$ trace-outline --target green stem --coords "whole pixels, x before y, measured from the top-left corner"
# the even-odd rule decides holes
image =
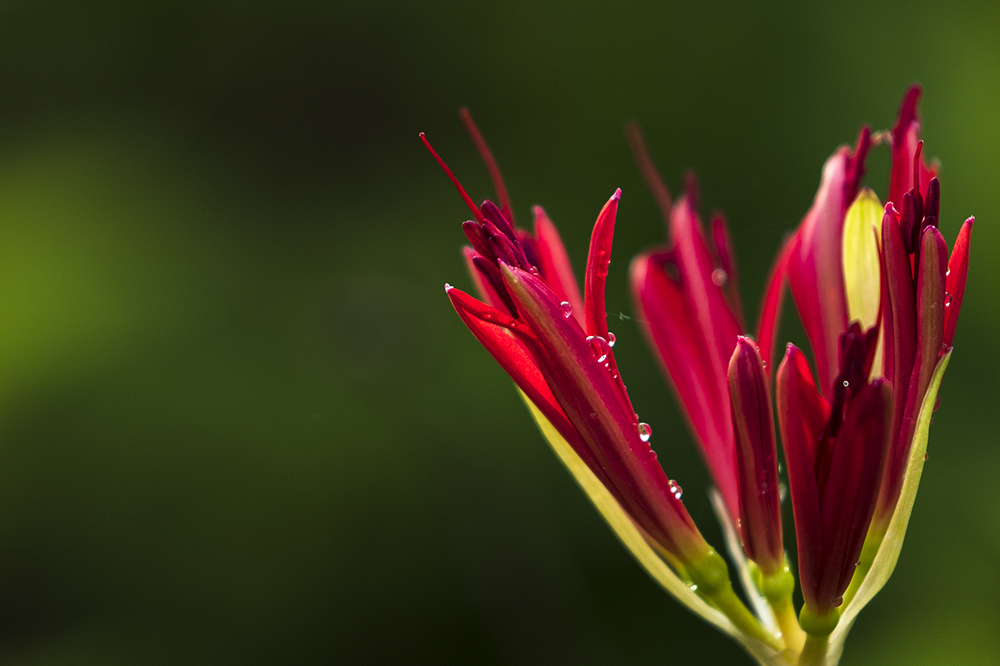
[[[795,582],[786,558],[784,566],[775,573],[768,575],[761,573],[760,582],[761,592],[767,600],[773,612],[786,647],[785,651],[786,657],[790,662],[802,650],[805,639],[805,635],[800,626],[795,613],[792,597]]]
[[[840,617],[840,612],[838,608],[816,609],[807,602],[803,607],[800,613],[799,623],[806,634],[805,644],[798,662],[799,666],[821,666],[825,658],[830,635],[839,623]]]
[[[761,624],[757,617],[752,614],[734,592],[728,573],[728,567],[725,561],[714,549],[709,548],[696,561],[688,562],[686,568],[693,584],[697,585],[697,593],[726,616],[742,633],[759,641],[780,652],[785,649],[784,643]]]
[[[819,666],[825,656],[828,647],[829,635],[817,636],[807,634],[804,647],[798,662],[798,666]]]

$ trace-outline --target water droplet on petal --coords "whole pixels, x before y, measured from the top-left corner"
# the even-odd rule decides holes
[[[721,287],[727,283],[728,276],[725,270],[721,268],[716,268],[711,275],[712,282],[717,286]]]
[[[651,427],[647,423],[641,422],[638,425],[638,431],[641,442],[648,442],[651,437]]]
[[[591,412],[589,415],[591,419],[597,419],[598,417],[597,413],[595,412]]]
[[[946,277],[950,276],[950,269],[949,267],[946,271]]]
[[[850,384],[848,380],[844,380],[842,383],[843,387],[847,388],[851,385]]]
[[[588,336],[586,339],[589,344],[597,362],[600,363],[604,362],[608,355],[610,349],[606,340],[600,336]]]
[[[608,336],[608,346],[613,348],[616,342],[616,337],[613,333],[609,331]]]
[[[573,309],[571,304],[567,301],[563,301],[559,304],[566,318],[570,318],[573,313]]]
[[[945,307],[949,307],[951,305],[952,301],[952,297],[950,293],[946,291],[944,295],[944,303]]]
[[[669,487],[675,498],[675,499],[680,500],[683,494],[683,490],[680,485],[673,480],[669,480]]]
[[[690,587],[691,590],[696,592],[698,589],[698,585],[696,584],[691,584]]]
[[[843,602],[843,596],[838,596],[834,601],[833,605],[838,608]]]

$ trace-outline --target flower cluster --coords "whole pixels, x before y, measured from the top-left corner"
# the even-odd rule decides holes
[[[461,115],[491,174],[499,202],[476,205],[421,133],[422,140],[457,188],[475,218],[462,224],[469,244],[463,251],[479,299],[446,284],[446,291],[460,318],[514,381],[550,444],[624,543],[652,576],[685,605],[736,639],[762,664],[836,664],[857,613],[887,581],[898,556],[922,469],[930,421],[951,347],[966,282],[972,217],[964,223],[950,255],[938,227],[941,191],[936,168],[924,162],[917,110],[920,90],[916,85],[905,95],[894,130],[874,135],[863,127],[854,148],[840,147],[824,166],[820,188],[809,212],[781,248],[764,293],[755,338],[747,330],[738,293],[735,255],[725,221],[716,215],[707,234],[700,218],[697,185],[689,178],[686,194],[674,201],[655,168],[636,127],[628,132],[638,164],[665,216],[669,243],[636,256],[629,271],[637,318],[680,403],[716,485],[715,504],[728,536],[730,556],[750,607],[734,592],[727,563],[704,539],[685,508],[679,486],[667,476],[649,445],[650,427],[638,419],[620,374],[607,324],[604,293],[620,190],[613,194],[596,217],[582,291],[555,227],[540,206],[534,209],[534,233],[517,228],[498,167],[467,112]],[[773,377],[769,371],[786,287],[790,290],[812,350],[815,376],[804,353],[790,343]],[[796,570],[803,603],[797,613],[793,604],[795,578],[783,542],[778,433],[787,469],[798,557]],[[892,147],[892,170],[887,203],[862,186],[867,152],[881,142]]]

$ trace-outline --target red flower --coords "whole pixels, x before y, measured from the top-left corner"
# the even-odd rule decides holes
[[[654,577],[685,604],[741,642],[763,664],[835,664],[857,613],[885,583],[895,565],[919,482],[932,411],[948,360],[967,275],[972,218],[964,223],[950,257],[937,225],[941,198],[937,170],[923,161],[916,107],[921,89],[914,87],[906,94],[893,132],[873,136],[864,126],[853,150],[843,146],[825,163],[820,189],[802,223],[782,246],[765,290],[758,327],[759,345],[747,336],[738,294],[735,258],[724,219],[715,215],[708,235],[699,220],[697,186],[689,177],[686,194],[674,203],[635,129],[629,131],[639,166],[665,216],[671,244],[636,256],[629,271],[638,320],[672,385],[721,494],[719,515],[729,536],[730,551],[758,616],[752,615],[733,592],[725,562],[705,541],[683,505],[679,487],[666,476],[649,444],[650,427],[638,421],[619,372],[606,319],[604,293],[620,190],[603,206],[594,226],[582,295],[556,229],[541,208],[534,208],[534,234],[517,228],[498,167],[467,112],[461,115],[491,174],[500,204],[475,204],[421,133],[424,143],[454,183],[475,218],[462,224],[469,243],[463,253],[481,299],[446,285],[447,294],[463,322],[517,384],[549,442],[625,544]],[[789,343],[772,387],[766,364],[773,352],[786,281],[790,287],[815,359],[816,381],[803,352]],[[776,408],[790,487],[803,605],[797,619],[792,599],[795,582],[783,546],[774,412]],[[894,159],[887,204],[861,185],[868,149],[884,141],[891,142]]]
[[[515,228],[499,170],[467,114],[462,115],[490,170],[502,206],[486,201],[477,207],[421,133],[422,140],[455,185],[476,219],[462,224],[471,246],[463,251],[482,301],[446,284],[446,292],[462,321],[509,375],[542,417],[562,438],[619,505],[648,544],[712,607],[708,612],[721,613],[749,639],[776,649],[781,643],[754,618],[733,593],[724,560],[706,543],[683,505],[680,488],[666,476],[650,446],[650,428],[638,420],[618,370],[606,318],[604,292],[620,190],[616,191],[599,213],[592,235],[582,299],[559,235],[541,208],[535,208],[535,234]]]

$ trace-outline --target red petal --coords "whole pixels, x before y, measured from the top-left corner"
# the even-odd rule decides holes
[[[584,294],[584,307],[585,311],[584,328],[589,335],[595,335],[607,339],[608,335],[605,305],[605,286],[611,255],[615,219],[619,200],[622,194],[619,188],[604,206],[599,214],[592,233],[586,272]]]
[[[462,249],[463,258],[465,259],[467,269],[479,294],[481,300],[495,308],[505,307],[501,298],[494,287],[488,282],[480,271],[476,266],[474,259],[481,256],[471,247],[465,245]]]
[[[816,448],[819,437],[823,435],[829,416],[829,406],[816,389],[806,358],[798,348],[789,344],[784,358],[777,371],[776,380],[777,410],[788,473],[798,549],[799,574],[803,594],[807,601],[815,602],[820,583],[823,551],[823,528],[819,494],[814,473]]]
[[[729,380],[739,488],[740,518],[739,525],[744,548],[748,558],[758,564],[765,575],[775,574],[783,565],[784,557],[779,499],[777,457],[771,404],[765,370],[757,345],[749,338],[740,336],[729,366]]]
[[[522,341],[502,324],[504,314],[480,302],[458,289],[446,287],[447,293],[456,311],[464,323],[504,370],[561,434],[585,460],[593,458],[569,422],[545,381],[534,358]],[[483,317],[487,315],[493,317],[494,321]]]
[[[914,187],[913,179],[914,157],[918,147],[920,123],[917,109],[922,90],[919,85],[913,85],[907,91],[902,101],[896,123],[893,129],[893,138],[892,153],[893,157],[890,181],[889,199],[895,206],[897,210],[902,210],[902,196]],[[937,176],[936,169],[929,169],[921,156],[919,167],[921,185],[925,184],[933,177]]]
[[[787,265],[789,256],[794,250],[796,236],[792,235],[785,239],[771,270],[760,309],[760,315],[757,327],[759,346],[765,364],[769,364],[774,356],[774,347],[781,314],[785,290]]]
[[[797,233],[798,241],[788,261],[788,273],[791,290],[816,360],[818,384],[826,399],[831,401],[833,389],[832,381],[838,366],[838,336],[847,329],[848,318],[841,255],[842,251],[842,229],[847,206],[850,202],[845,199],[845,182],[851,158],[848,147],[843,147],[826,161],[819,190]]]
[[[670,226],[677,266],[687,299],[688,312],[678,313],[691,325],[696,326],[705,341],[708,365],[724,410],[724,415],[728,410],[727,367],[738,337],[742,332],[736,319],[726,304],[721,290],[712,279],[714,267],[709,249],[703,234],[700,222],[688,196],[683,196],[674,207]]]
[[[952,251],[948,264],[946,287],[945,309],[944,344],[948,346],[952,344],[965,289],[969,262],[971,234],[975,218],[969,217],[962,226]]]
[[[928,385],[943,348],[947,248],[944,239],[935,227],[927,227],[921,237],[916,295],[916,310],[914,314],[915,341],[909,381],[898,381],[894,408],[893,435],[879,501],[878,511],[880,517],[887,516],[894,508],[901,489],[917,417]]]
[[[918,402],[922,399],[942,351],[945,313],[945,289],[947,264],[947,246],[937,227],[926,227],[922,235],[916,294],[917,340],[915,366],[913,371],[916,381]]]
[[[649,444],[640,439],[634,413],[629,413],[617,398],[617,389],[608,369],[597,360],[584,332],[574,318],[565,317],[558,298],[540,279],[525,271],[501,264],[506,284],[522,317],[537,337],[537,343],[531,342],[540,370],[567,417],[591,452],[596,465],[595,471],[605,475],[607,487],[630,515],[651,538],[671,552],[684,559],[700,556],[704,551],[704,542],[679,499],[674,496],[670,484]]]
[[[581,322],[584,314],[583,301],[567,253],[555,226],[541,207],[537,205],[533,210],[536,241],[536,249],[538,257],[538,268],[546,282],[558,296],[571,305],[574,314]]]
[[[738,517],[738,502],[730,416],[728,412],[728,391],[720,400],[717,383],[708,370],[708,352],[706,340],[690,322],[687,297],[678,284],[666,274],[662,261],[662,251],[639,254],[632,262],[630,269],[630,283],[638,322],[665,373],[706,461],[733,517]]]
[[[898,438],[903,423],[906,389],[909,385],[917,348],[916,315],[914,308],[914,287],[912,278],[910,258],[905,249],[901,231],[891,201],[887,206],[882,225],[882,256],[885,291],[882,308],[883,321],[885,328],[884,345],[886,362],[884,368],[886,377],[901,397],[893,405],[892,431],[894,440]],[[898,463],[890,461],[879,509],[880,514],[894,505],[898,488],[894,487]]]
[[[889,437],[892,394],[890,387],[882,378],[863,388],[848,402],[844,421],[839,431],[834,449],[830,473],[821,501],[823,524],[823,561],[820,582],[811,603],[821,609],[839,605],[839,599],[851,581],[873,513]]]

